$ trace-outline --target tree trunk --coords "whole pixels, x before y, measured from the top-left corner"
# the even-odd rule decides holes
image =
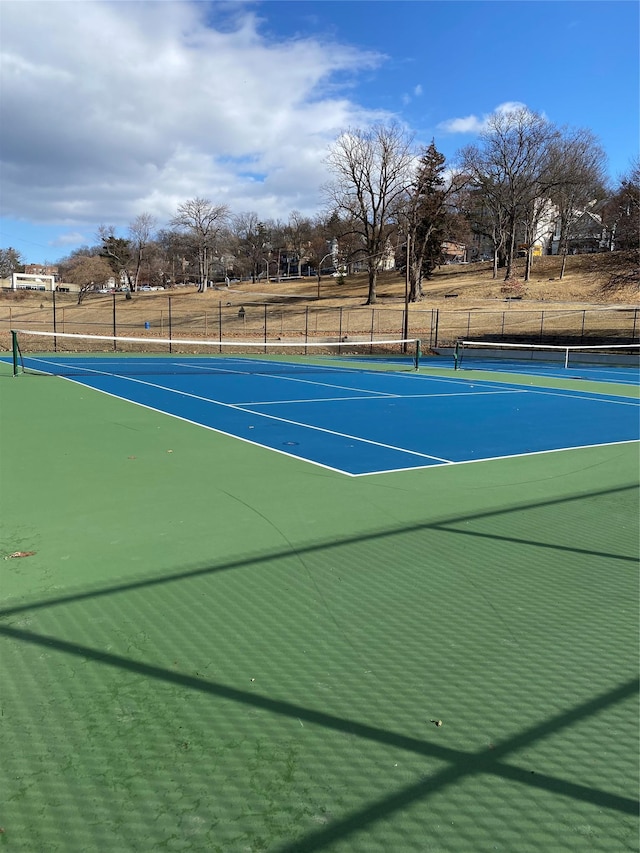
[[[366,304],[370,305],[376,303],[377,299],[376,291],[377,277],[377,270],[375,266],[369,269],[369,285],[368,298]]]
[[[567,249],[565,245],[562,250],[562,256],[561,267],[559,277],[562,281],[565,271],[567,254]]]
[[[515,238],[516,224],[515,219],[512,219],[510,226],[510,232],[506,256],[506,262],[505,281],[512,277],[513,269],[515,243]]]
[[[533,247],[528,247],[525,260],[525,274],[524,279],[527,283],[530,279],[531,275],[532,260],[533,254]]]
[[[422,268],[423,258],[421,257],[410,263],[409,268],[409,284],[410,282],[409,299],[410,302],[417,302],[423,297],[422,282]]]

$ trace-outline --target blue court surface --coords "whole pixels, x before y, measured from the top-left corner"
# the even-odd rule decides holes
[[[576,363],[565,367],[557,362],[546,362],[540,359],[511,359],[507,358],[491,359],[475,355],[462,359],[460,370],[461,375],[471,374],[475,371],[517,373],[525,375],[540,376],[579,380],[610,382],[635,386],[640,385],[640,366],[637,358],[635,366],[617,366],[613,364]]]
[[[433,376],[415,372],[383,372],[368,369],[362,364],[354,370],[300,363],[273,371],[273,362],[242,358],[211,363],[211,370],[202,359],[174,356],[164,373],[158,358],[149,359],[146,372],[143,361],[136,356],[132,375],[123,375],[123,358],[73,358],[74,375],[68,379],[113,396],[305,461],[353,476],[476,461],[638,440],[640,436],[639,401],[633,397],[488,381],[474,382],[472,372],[461,371],[449,376]]]
[[[591,365],[572,366],[565,368],[559,365],[542,365],[535,362],[475,362],[464,364],[460,370],[461,374],[469,374],[474,371],[507,372],[513,372],[526,375],[551,377],[580,380],[611,382],[636,386],[640,385],[640,371],[623,367],[614,367]]]

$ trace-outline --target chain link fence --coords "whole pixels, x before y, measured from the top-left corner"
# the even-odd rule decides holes
[[[410,306],[406,323],[404,308],[380,306],[340,307],[305,306],[276,303],[208,303],[204,311],[192,302],[176,296],[156,297],[146,305],[143,300],[124,300],[121,293],[102,297],[100,301],[89,298],[79,305],[72,294],[47,294],[41,303],[14,301],[0,304],[0,347],[10,349],[11,328],[71,333],[164,338],[253,341],[284,340],[374,340],[381,337],[400,339],[404,337],[421,339],[423,346],[432,348],[452,346],[457,339],[577,345],[581,344],[636,343],[640,340],[640,309],[611,307],[588,309],[527,309],[512,301],[502,309],[463,310]]]

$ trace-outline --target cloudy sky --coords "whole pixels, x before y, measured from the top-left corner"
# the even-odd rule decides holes
[[[293,209],[312,214],[320,209],[326,149],[342,129],[396,118],[414,132],[418,144],[432,141],[449,158],[475,139],[488,115],[516,104],[544,114],[555,124],[592,129],[607,153],[612,181],[628,170],[638,151],[639,125],[638,110],[639,10],[638,3],[591,0],[520,2],[402,2],[288,0],[284,2],[105,2],[97,0],[35,2],[6,0],[0,4],[1,95],[0,102],[0,246],[17,248],[27,262],[53,262],[80,245],[94,244],[99,224],[114,225],[124,233],[128,222],[145,211],[165,225],[181,202],[198,196],[229,206],[233,213],[256,211],[261,218],[287,219]]]

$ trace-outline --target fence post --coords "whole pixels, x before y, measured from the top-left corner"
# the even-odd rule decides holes
[[[168,316],[169,338],[169,353],[172,353],[172,300],[170,295],[168,298]]]
[[[505,311],[503,311],[502,314],[501,335],[501,340],[504,340],[504,336],[505,318]]]
[[[466,333],[467,340],[468,339],[470,339],[470,334],[471,316],[471,312],[468,312],[467,335]]]
[[[636,333],[636,329],[638,310],[637,308],[634,309],[633,322],[633,326],[631,340],[632,343],[635,342]]]
[[[57,339],[56,334],[57,330],[56,311],[56,296],[55,285],[52,292],[53,319],[54,345],[54,352],[58,351],[57,350]]]
[[[308,304],[305,309],[305,355],[309,351],[306,345],[308,341],[308,328],[309,308]]]
[[[116,339],[117,333],[116,307],[116,296],[115,291],[112,295],[113,302],[112,306],[113,320],[113,334],[114,338],[113,345],[114,352],[117,351],[117,343]]]
[[[586,316],[586,310],[583,310],[582,315],[581,335],[580,339],[580,343],[583,343],[584,339],[585,322]]]
[[[222,301],[219,299],[218,321],[219,331],[219,352],[222,353]]]
[[[375,324],[375,309],[372,309],[371,323],[370,338],[370,354],[373,354],[373,344]]]
[[[342,330],[343,312],[343,308],[341,305],[339,308],[339,342],[342,343]],[[339,355],[342,351],[340,345],[338,348]]]
[[[542,343],[543,339],[544,316],[545,311],[541,311],[540,333],[539,334],[539,342]]]
[[[435,308],[435,321],[434,344],[434,348],[437,348],[438,344],[438,336],[439,314],[439,308]]]
[[[267,305],[265,302],[264,307],[264,345],[265,343],[264,349],[265,354],[267,351],[267,345],[266,347],[267,341]]]

